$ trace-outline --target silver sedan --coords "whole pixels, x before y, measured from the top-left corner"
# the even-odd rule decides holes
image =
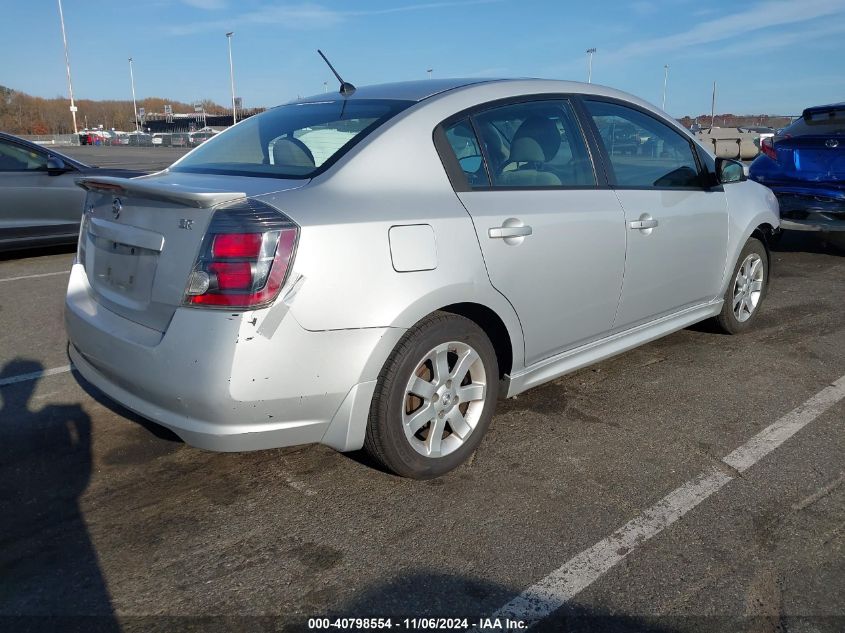
[[[537,80],[427,80],[322,94],[251,117],[201,145],[164,172],[132,180],[90,177],[79,181],[88,192],[77,257],[68,287],[66,318],[71,358],[81,374],[117,402],[177,432],[189,445],[231,452],[317,442],[348,452],[364,447],[394,473],[417,478],[436,477],[460,465],[478,446],[493,417],[496,401],[711,317],[728,333],[742,332],[755,322],[766,294],[769,273],[767,240],[778,226],[778,205],[771,191],[745,178],[740,163],[713,158],[679,125],[656,108],[628,94],[590,84]]]

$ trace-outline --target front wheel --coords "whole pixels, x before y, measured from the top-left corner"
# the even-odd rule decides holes
[[[754,238],[749,238],[741,252],[734,270],[732,280],[725,293],[722,311],[716,318],[718,324],[723,331],[730,334],[736,334],[749,329],[759,313],[761,305],[767,293],[769,272],[767,252],[762,242]]]
[[[438,312],[424,319],[409,330],[398,343],[381,372],[371,406],[365,441],[366,451],[385,467],[400,475],[417,479],[428,479],[442,475],[464,462],[478,446],[492,418],[498,395],[498,366],[494,348],[483,330],[471,320],[450,313]]]

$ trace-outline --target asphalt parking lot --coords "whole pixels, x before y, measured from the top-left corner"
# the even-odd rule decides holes
[[[483,617],[506,612],[527,589],[543,595],[545,615],[534,630],[754,632],[845,630],[845,330],[845,256],[809,236],[788,234],[772,256],[771,294],[754,331],[737,337],[723,336],[702,324],[500,403],[490,431],[470,463],[446,477],[428,482],[406,481],[375,469],[362,454],[342,455],[320,445],[240,454],[214,454],[189,447],[167,432],[110,403],[68,367],[61,306],[73,253],[66,249],[3,256],[0,271],[0,628],[84,630],[304,630],[311,616]],[[774,423],[793,426],[746,467],[723,459]],[[678,489],[712,472],[720,485],[677,510]],[[636,534],[608,550],[595,547],[633,520]],[[827,393],[824,408],[812,397]]]
[[[157,171],[167,167],[188,152],[191,148],[115,146],[78,146],[58,148],[58,151],[89,165],[117,169],[129,169],[145,171]]]

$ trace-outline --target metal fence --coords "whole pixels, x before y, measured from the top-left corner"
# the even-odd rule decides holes
[[[74,134],[54,134],[52,135],[21,135],[21,137],[39,145],[52,146],[80,146],[80,141],[79,136]]]

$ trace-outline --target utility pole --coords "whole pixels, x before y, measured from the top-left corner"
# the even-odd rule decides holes
[[[133,57],[128,58],[129,63],[131,86],[132,91],[133,107],[134,119],[136,132],[139,133],[140,129],[138,119],[137,109],[135,87],[134,82],[133,61]]]
[[[77,106],[75,106],[72,86],[70,66],[67,40],[63,16],[62,1],[58,0],[58,4],[61,26],[66,62],[66,69],[70,102],[70,111],[72,115],[74,134],[78,134],[78,129],[76,119]]]
[[[713,82],[713,87],[711,105],[711,128],[715,127],[715,114],[716,92],[716,81]]]
[[[592,63],[593,55],[597,49],[595,48],[589,48],[585,51],[588,55],[588,83],[591,83],[592,67]]]
[[[664,67],[664,82],[663,89],[662,108],[665,112],[666,104],[667,86],[668,82],[669,66],[667,63]]]
[[[237,123],[236,104],[233,67],[232,52],[231,44],[233,32],[227,32],[226,35],[228,42],[228,48],[230,71],[230,78],[232,99],[233,115],[233,125]]]

